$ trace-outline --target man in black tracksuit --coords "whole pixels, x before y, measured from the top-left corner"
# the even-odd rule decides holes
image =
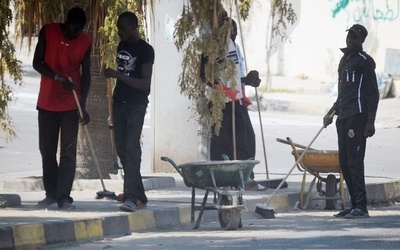
[[[351,199],[351,207],[342,211],[335,215],[335,217],[354,218],[364,218],[369,217],[368,213],[364,172],[364,160],[366,145],[366,138],[374,135],[375,131],[374,123],[379,100],[379,92],[375,72],[375,63],[373,59],[363,51],[362,45],[368,33],[364,26],[356,24],[347,30],[348,34],[346,40],[347,48],[341,49],[344,53],[339,64],[338,71],[338,98],[330,110],[324,118],[324,126],[327,127],[333,120],[333,111],[337,117],[336,124],[338,137],[339,157],[340,165]]]

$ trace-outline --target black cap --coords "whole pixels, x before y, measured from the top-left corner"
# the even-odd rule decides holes
[[[355,24],[350,28],[345,31],[353,31],[356,36],[359,37],[363,38],[364,40],[367,37],[368,33],[368,32],[365,27],[359,24]]]

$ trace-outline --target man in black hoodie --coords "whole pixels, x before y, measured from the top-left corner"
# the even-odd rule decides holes
[[[338,137],[339,157],[340,165],[351,199],[351,208],[346,209],[334,215],[335,217],[354,218],[369,218],[367,203],[364,170],[364,160],[367,137],[372,137],[375,133],[375,128],[374,123],[379,100],[379,92],[375,72],[375,63],[372,57],[363,51],[362,45],[368,33],[365,27],[359,24],[354,24],[348,31],[346,41],[347,47],[340,50],[344,53],[339,64],[338,71],[338,98],[324,118],[324,126],[327,127],[332,121],[333,114],[337,115],[336,125]]]

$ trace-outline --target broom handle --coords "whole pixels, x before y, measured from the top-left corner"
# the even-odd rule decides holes
[[[112,107],[113,103],[112,98],[112,80],[111,78],[107,78],[107,91],[108,109],[110,122],[109,124],[111,141],[112,151],[114,157],[116,155],[115,140],[113,124],[114,120],[113,119],[113,114]]]
[[[268,180],[269,178],[269,174],[267,162],[267,157],[265,143],[264,135],[263,131],[263,127],[262,123],[260,107],[259,103],[258,92],[256,86],[255,89],[256,97],[258,112],[260,124],[262,141],[263,146],[264,162],[265,160],[266,176]],[[241,39],[243,54],[244,59],[245,63],[245,70],[247,73],[247,63],[246,52],[244,44],[244,39],[242,31],[241,20],[242,19],[238,18],[238,24],[239,32]],[[235,1],[236,9],[238,17],[240,17],[238,1],[236,0]]]
[[[303,158],[306,152],[308,151],[312,144],[322,131],[324,128],[324,126],[322,126],[318,132],[314,137],[312,140],[300,156],[296,161],[295,163],[283,180],[282,180],[278,186],[274,191],[270,197],[267,201],[266,204],[270,204],[269,203],[275,195],[276,193],[282,186],[286,180],[292,172],[294,169],[299,163]]]
[[[113,126],[113,121],[112,104],[112,80],[111,78],[107,78],[107,92],[108,108],[110,121],[110,125]]]
[[[233,151],[233,160],[237,160],[237,155],[236,138],[236,133],[235,116],[235,100],[232,100],[232,133],[233,131],[232,135]]]
[[[88,140],[90,149],[95,162],[96,168],[98,172],[101,182],[104,191],[105,189],[106,191],[102,175],[100,169],[100,167],[97,156],[96,156],[91,138],[87,125],[83,125],[87,139]],[[83,112],[80,104],[75,90],[73,89],[72,91],[78,108],[80,117],[83,118]]]
[[[263,147],[264,157],[266,172],[266,178],[269,179],[269,174],[267,160],[266,149],[264,136],[263,129],[263,125],[262,121],[260,108],[259,101],[258,92],[257,88],[255,88],[255,92],[256,96],[257,105],[259,120],[261,131],[262,143]]]

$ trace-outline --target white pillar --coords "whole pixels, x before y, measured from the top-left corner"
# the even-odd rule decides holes
[[[178,164],[182,164],[188,162],[197,161],[205,156],[201,156],[200,152],[204,152],[204,148],[199,147],[200,141],[198,134],[199,124],[193,116],[192,110],[189,108],[194,105],[187,97],[181,94],[178,80],[182,69],[181,65],[182,55],[176,48],[173,41],[174,26],[181,13],[184,1],[182,0],[171,0],[167,1],[154,1],[153,12],[150,19],[150,42],[153,46],[155,50],[155,62],[153,70],[153,80],[150,101],[151,109],[152,139],[151,168],[152,172],[170,172],[174,169],[170,164],[160,160],[160,156],[167,156]]]

